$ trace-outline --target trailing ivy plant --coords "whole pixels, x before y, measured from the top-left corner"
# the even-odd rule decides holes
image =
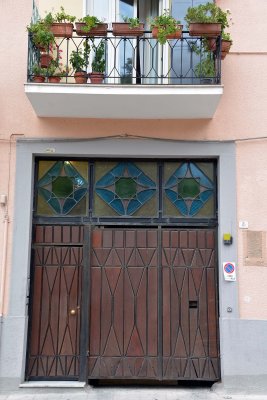
[[[181,28],[179,25],[181,22],[170,15],[170,11],[167,9],[165,9],[163,14],[155,17],[150,21],[150,24],[151,28],[158,28],[158,40],[160,44],[165,44],[167,40],[167,36],[174,33]]]

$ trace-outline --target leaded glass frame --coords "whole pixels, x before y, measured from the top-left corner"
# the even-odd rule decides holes
[[[131,221],[138,223],[162,224],[175,223],[206,223],[217,220],[217,197],[216,160],[196,159],[158,160],[130,159],[69,159],[47,159],[41,158],[36,160],[34,216],[37,219],[47,218],[52,219],[82,219],[86,222],[97,224],[117,222],[127,223]]]

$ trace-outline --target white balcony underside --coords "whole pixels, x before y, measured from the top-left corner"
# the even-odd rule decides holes
[[[33,107],[38,117],[81,118],[118,119],[209,119],[213,117],[223,92],[223,86],[217,85],[174,86],[168,85],[162,85],[148,86],[142,85],[138,86],[128,85],[83,85],[69,84],[25,83],[25,92]]]

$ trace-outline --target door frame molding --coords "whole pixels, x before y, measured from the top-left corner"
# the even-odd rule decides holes
[[[230,246],[223,245],[222,240],[223,233],[230,232],[234,235],[237,231],[236,226],[236,146],[233,141],[225,142],[181,141],[156,139],[114,138],[105,138],[81,140],[43,140],[22,139],[17,141],[16,177],[15,190],[16,195],[14,207],[15,213],[14,220],[12,266],[10,278],[11,285],[9,291],[9,316],[12,320],[10,325],[6,324],[6,333],[3,342],[3,350],[2,359],[6,365],[11,376],[18,377],[24,382],[28,318],[27,300],[29,285],[31,250],[32,220],[34,177],[34,159],[38,156],[72,157],[135,158],[159,159],[192,158],[216,158],[218,165],[218,230],[218,255],[219,301],[220,321],[229,320],[234,320],[238,318],[238,299],[237,282],[224,282],[222,267],[222,261],[237,261],[237,240]],[[221,356],[221,371],[223,380],[224,370],[224,345],[222,323],[219,323]],[[8,330],[13,331],[15,323],[18,340],[14,343]],[[16,355],[10,361],[10,353]],[[232,309],[231,313],[227,312],[228,306]]]

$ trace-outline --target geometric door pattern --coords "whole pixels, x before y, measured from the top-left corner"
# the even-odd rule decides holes
[[[218,343],[216,278],[215,273],[215,231],[211,229],[162,229],[160,241],[158,229],[118,229],[106,228],[94,230],[92,234],[90,315],[88,371],[90,379],[113,378],[121,379],[206,380],[215,381],[220,378]]]
[[[29,330],[29,342],[26,375],[28,379],[47,377],[68,378],[76,379],[79,375],[80,357],[79,358],[80,333],[81,276],[83,259],[83,227],[75,226],[39,226],[35,227],[33,271],[33,279],[32,306]]]
[[[159,362],[158,343],[158,236],[157,229],[94,229],[92,233],[91,276],[91,284],[89,338],[88,374],[90,379],[113,378],[123,379],[121,378],[157,379],[159,374],[158,367]]]
[[[213,229],[191,230],[185,230],[171,229],[162,231],[162,268],[163,292],[163,379],[181,379],[217,381],[220,377],[218,326],[216,283],[215,233]]]

